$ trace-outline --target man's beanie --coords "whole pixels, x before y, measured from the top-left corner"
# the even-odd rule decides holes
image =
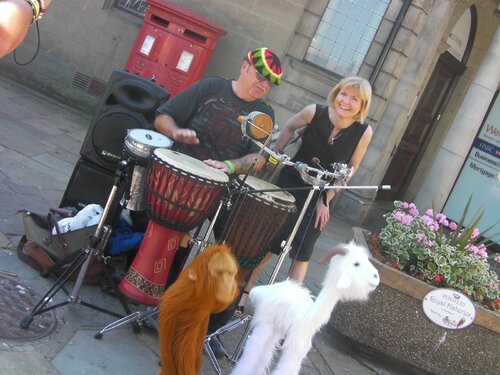
[[[280,60],[277,56],[270,48],[261,47],[253,50],[248,53],[247,57],[249,61],[258,72],[269,81],[273,84],[278,85],[282,82],[282,69]]]

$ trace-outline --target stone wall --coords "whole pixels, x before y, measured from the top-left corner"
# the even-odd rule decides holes
[[[40,51],[34,62],[25,66],[20,66],[15,63],[12,54],[0,60],[1,74],[22,84],[33,88],[58,100],[88,113],[94,112],[104,88],[113,71],[124,68],[142,23],[142,19],[112,6],[112,1],[55,0],[39,24],[41,37]],[[238,76],[241,60],[245,52],[257,46],[265,45],[273,48],[280,56],[284,56],[290,42],[291,37],[303,13],[306,0],[245,0],[237,1],[215,0],[173,0],[172,2],[208,18],[222,26],[227,32],[226,36],[221,37],[205,71],[205,75],[218,75],[230,78]],[[35,25],[31,29],[28,37],[17,52],[17,59],[21,62],[26,61],[35,54],[37,41]]]

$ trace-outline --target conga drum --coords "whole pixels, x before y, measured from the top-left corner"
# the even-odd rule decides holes
[[[239,281],[245,277],[247,273],[259,264],[269,249],[267,247],[279,232],[290,214],[295,211],[295,198],[289,193],[285,191],[264,191],[268,190],[279,190],[277,186],[253,176],[249,176],[243,181],[243,176],[239,176],[235,182],[242,190],[232,196],[233,207],[229,214],[223,215],[219,224],[222,229],[220,239],[231,247],[241,267]]]
[[[228,176],[223,172],[208,166],[196,159],[169,149],[158,148],[154,150],[148,173],[145,199],[146,205],[146,211],[150,219],[145,235],[137,254],[119,285],[120,291],[131,298],[146,304],[157,304],[162,296],[171,265],[179,245],[186,240],[187,232],[202,224],[205,219],[213,212],[227,188]]]
[[[143,129],[128,129],[124,144],[124,156],[130,158],[133,163],[133,168],[130,179],[130,183],[121,203],[123,207],[133,211],[141,211],[145,210],[145,202],[144,198],[146,189],[147,167],[153,153],[156,148],[172,148],[173,141],[159,133],[151,130]]]

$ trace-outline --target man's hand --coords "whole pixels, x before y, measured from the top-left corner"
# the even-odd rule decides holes
[[[199,140],[195,131],[190,129],[186,129],[181,128],[177,129],[173,132],[173,140],[176,142],[188,144],[198,144]]]
[[[203,161],[205,164],[209,166],[222,171],[228,174],[230,174],[229,166],[223,161],[220,161],[209,159]]]

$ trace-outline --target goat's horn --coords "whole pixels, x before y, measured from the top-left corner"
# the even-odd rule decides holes
[[[337,245],[328,252],[319,262],[321,264],[325,264],[329,262],[333,256],[338,255],[344,255],[348,252],[347,251],[342,245]]]

